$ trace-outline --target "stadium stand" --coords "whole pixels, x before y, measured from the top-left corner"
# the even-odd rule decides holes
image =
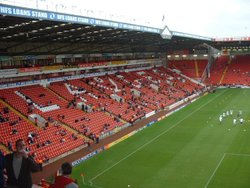
[[[169,68],[173,69],[177,69],[181,71],[184,74],[189,77],[199,80],[201,77],[203,73],[208,62],[206,61],[208,60],[173,60],[169,61]]]
[[[239,85],[250,86],[250,56],[236,56],[230,61],[232,62],[228,65],[228,69],[226,74],[222,82],[220,83],[223,85]]]
[[[229,57],[227,56],[222,56],[218,58],[217,58],[215,62],[212,66],[212,67],[209,80],[208,83],[212,84],[213,85],[219,85],[220,81],[222,78],[224,71],[225,71],[229,61]]]
[[[9,113],[2,116],[3,119],[8,119],[8,121],[0,123],[6,128],[0,133],[3,135],[3,143],[8,149],[8,141],[13,143],[16,139],[21,137],[27,139],[30,133],[36,135],[30,144],[29,148],[32,153],[37,159],[54,158],[68,151],[78,147],[84,144],[87,136],[94,141],[96,136],[100,136],[113,130],[118,127],[123,126],[126,122],[132,123],[144,117],[148,113],[159,110],[191,94],[202,87],[165,68],[161,67],[159,68],[149,69],[142,71],[124,72],[98,77],[93,77],[69,80],[51,83],[48,88],[38,85],[27,86],[0,90],[0,96],[3,101],[2,109],[6,109],[5,102],[13,108]],[[34,118],[32,124],[28,119],[35,114],[39,119]],[[43,124],[39,124],[40,118],[44,120]],[[54,147],[60,148],[54,152]],[[9,125],[15,122],[15,126]],[[164,80],[169,77],[168,81]]]
[[[12,16],[0,15],[1,28],[0,71],[0,133],[1,137],[0,149],[5,154],[12,152],[16,139],[23,138],[28,142],[28,151],[37,161],[41,161],[46,165],[84,148],[91,144],[111,135],[149,117],[153,114],[163,111],[194,94],[198,96],[201,92],[206,91],[205,86],[233,86],[237,85],[250,86],[250,55],[233,55],[228,52],[223,55],[216,54],[216,60],[212,65],[209,77],[205,83],[199,83],[208,63],[208,58],[204,58],[203,54],[199,54],[197,58],[193,58],[193,49],[204,51],[200,44],[206,43],[219,49],[223,46],[238,45],[249,45],[249,42],[238,41],[229,43],[218,42],[211,39],[201,37],[197,38],[184,35],[180,36],[176,35],[170,40],[163,39],[159,34],[122,28],[115,28],[67,22],[63,23],[56,21]],[[168,59],[168,54],[175,54],[177,52],[181,55],[188,54],[188,60]],[[19,36],[20,31],[28,34]],[[206,56],[209,50],[205,49]]]

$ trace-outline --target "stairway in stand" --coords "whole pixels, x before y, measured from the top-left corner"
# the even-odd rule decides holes
[[[228,70],[228,68],[232,61],[230,59],[229,61],[223,72],[222,76],[220,80],[219,84],[223,84],[222,83],[226,74]]]

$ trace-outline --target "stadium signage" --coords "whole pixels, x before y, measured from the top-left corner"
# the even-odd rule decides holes
[[[5,14],[18,16],[25,17],[40,18],[40,19],[42,18],[47,19],[49,17],[47,12],[31,10],[27,9],[14,7],[0,6],[0,10],[1,14]]]
[[[37,72],[41,71],[41,68],[39,67],[34,67],[30,68],[19,68],[19,72],[22,72],[20,73],[25,72]]]
[[[151,122],[146,125],[149,126],[150,126],[157,122],[157,120],[153,120],[155,121],[151,121]]]
[[[0,5],[0,14],[5,15],[15,16],[22,17],[38,19],[50,20],[57,21],[75,23],[85,24],[92,25],[96,25],[100,26],[117,28],[124,29],[136,30],[138,31],[154,33],[160,33],[160,29],[156,28],[137,25],[133,24],[125,23],[118,22],[105,20],[92,18],[81,16],[72,15],[59,13],[55,12],[50,12],[32,9],[16,7],[14,6]]]
[[[17,74],[18,73],[18,69],[2,69],[4,70],[0,70],[1,77],[2,76],[3,76],[11,74]]]
[[[155,114],[155,111],[152,111],[148,113],[144,116],[147,118]]]
[[[72,162],[72,166],[75,166],[85,161],[90,158],[91,158],[104,150],[103,146],[102,148],[98,148],[100,149],[94,151],[83,157],[77,160]]]

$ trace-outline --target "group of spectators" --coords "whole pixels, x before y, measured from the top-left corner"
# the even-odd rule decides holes
[[[0,150],[0,188],[32,188],[33,184],[31,174],[35,172],[42,171],[42,164],[35,161],[32,156],[27,153],[26,149],[26,145],[24,139],[18,139],[15,144],[16,150],[11,153],[4,156]],[[72,171],[72,167],[70,163],[66,162],[61,165],[61,174],[58,176],[56,176],[54,182],[48,187],[53,188],[65,188],[63,187],[72,188],[78,188],[77,182],[72,178],[70,176]]]

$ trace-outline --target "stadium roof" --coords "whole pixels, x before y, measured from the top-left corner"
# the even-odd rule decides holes
[[[165,38],[160,34],[162,31],[147,27],[143,28],[135,25],[135,28],[130,29],[131,25],[123,25],[109,26],[101,24],[96,24],[98,20],[91,23],[92,19],[90,19],[90,23],[82,23],[58,20],[41,19],[43,11],[38,15],[33,15],[33,13],[39,14],[37,12],[33,11],[31,16],[25,16],[25,14],[30,14],[30,10],[26,12],[24,8],[14,13],[17,9],[2,8],[0,16],[0,55],[12,56],[13,55],[29,55],[52,54],[67,54],[72,53],[76,54],[81,53],[87,54],[100,53],[143,53],[147,52],[164,53],[171,51],[186,50],[192,51],[194,49],[200,49],[204,48],[199,44],[207,43],[217,48],[220,48],[229,46],[233,47],[240,46],[249,48],[250,44],[250,38],[245,40],[237,39],[234,41],[231,37],[227,42],[217,41],[212,41],[211,39],[207,38],[180,32],[171,31],[172,38]],[[54,16],[55,14],[51,12],[50,16]],[[2,13],[6,11],[6,15]]]
[[[172,50],[191,49],[195,46],[206,41],[207,40],[200,40],[184,37],[174,36],[171,40],[162,38],[160,34],[122,29],[89,25],[42,20],[0,15],[0,20],[1,26],[0,31],[1,41],[0,54],[5,55],[45,54],[76,53],[112,53],[151,52],[165,52],[170,49]]]
[[[197,35],[216,38],[229,37],[250,37],[250,12],[249,14],[250,1],[244,0],[211,0],[206,2],[198,0],[191,0],[187,1],[179,0],[157,0],[139,1],[129,0],[117,3],[117,0],[107,0],[103,1],[97,0],[86,1],[78,0],[71,1],[67,0],[0,0],[1,4],[31,9],[43,10],[44,11],[76,15],[82,15],[93,18],[99,18],[111,20],[119,20],[120,22],[133,23],[150,26],[156,28],[163,28],[166,24],[170,30]]]

